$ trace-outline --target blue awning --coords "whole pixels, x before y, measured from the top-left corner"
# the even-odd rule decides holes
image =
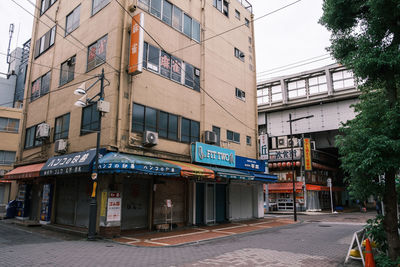
[[[276,175],[267,174],[263,173],[255,172],[248,171],[249,174],[254,176],[255,177],[254,180],[263,182],[268,183],[272,183],[277,182],[278,178]]]
[[[168,163],[159,159],[128,154],[123,153],[109,152],[99,160],[99,173],[132,173],[152,175],[169,176],[180,176],[180,170],[179,166]]]
[[[91,167],[95,157],[96,153],[96,149],[90,149],[90,150],[74,153],[52,157],[49,159],[47,161],[40,171],[40,176],[61,175],[71,174],[78,173],[87,173],[91,172]],[[99,153],[104,154],[106,149],[100,149]]]
[[[252,175],[243,171],[239,171],[235,169],[222,168],[218,167],[210,167],[208,166],[206,167],[214,171],[217,177],[219,177],[231,179],[250,180],[251,181],[255,179],[256,178]]]

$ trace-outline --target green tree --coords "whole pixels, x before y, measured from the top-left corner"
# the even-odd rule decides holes
[[[343,166],[350,176],[351,189],[361,192],[377,190],[376,184],[368,182],[381,174],[385,173],[385,182],[383,190],[383,200],[385,207],[384,227],[388,241],[388,250],[390,258],[394,260],[400,256],[400,242],[397,227],[397,212],[395,176],[399,169],[400,158],[399,151],[399,122],[398,118],[400,69],[400,0],[323,0],[323,15],[319,21],[331,32],[331,45],[329,49],[334,57],[341,63],[353,69],[355,76],[366,85],[363,90],[367,90],[362,102],[356,109],[359,114],[356,119],[345,125],[344,131],[346,135],[339,142]],[[371,86],[379,89],[375,91],[368,90]],[[357,140],[361,138],[362,142]]]

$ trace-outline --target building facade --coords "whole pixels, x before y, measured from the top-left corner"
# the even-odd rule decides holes
[[[296,207],[300,210],[318,210],[331,208],[328,180],[332,181],[334,207],[347,205],[349,199],[344,189],[343,174],[339,167],[338,152],[335,146],[335,136],[339,134],[338,130],[342,123],[355,117],[354,111],[350,106],[357,103],[360,92],[357,88],[352,71],[338,64],[333,64],[321,68],[281,77],[258,83],[257,88],[258,121],[260,138],[263,138],[265,144],[261,157],[269,160],[269,170],[278,176],[278,183],[269,186],[269,199],[271,208],[281,210],[293,210],[293,176],[292,165],[294,165],[294,173],[296,196]],[[312,171],[305,171],[303,156],[304,150],[302,144],[303,138],[309,138],[311,142]],[[293,156],[291,152],[291,142],[289,114],[292,116]]]
[[[25,118],[21,141],[23,145],[18,155],[18,166],[7,177],[20,181],[21,202],[29,206],[29,213],[22,203],[19,216],[49,223],[87,227],[89,222],[89,202],[92,191],[91,176],[96,144],[96,131],[101,131],[99,170],[97,193],[97,230],[104,235],[118,235],[122,230],[153,229],[158,225],[167,223],[174,226],[209,223],[263,217],[263,182],[274,180],[274,176],[262,175],[259,162],[249,169],[236,167],[235,156],[257,159],[257,121],[253,15],[251,5],[246,1],[228,1],[217,0],[188,1],[144,0],[118,2],[106,0],[38,1],[33,30],[24,106]],[[99,76],[104,68],[104,99],[110,107],[99,117],[96,94],[100,91]],[[80,99],[81,108],[73,105],[80,98],[73,93],[79,87],[88,93]],[[85,98],[95,100],[87,102]]]

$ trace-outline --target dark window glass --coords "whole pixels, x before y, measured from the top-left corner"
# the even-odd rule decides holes
[[[220,128],[215,126],[213,126],[212,129],[213,132],[216,133],[217,136],[217,140],[216,145],[220,146]]]
[[[19,129],[19,120],[17,119],[8,118],[4,118],[0,117],[0,132],[9,132],[18,133]]]
[[[197,91],[200,91],[200,70],[196,68],[194,68],[194,84],[193,89]]]
[[[167,1],[164,0],[163,3],[163,15],[162,20],[166,23],[170,25],[171,25],[172,19],[172,4]]]
[[[159,119],[158,130],[159,136],[164,138],[168,138],[168,113],[160,111],[159,114]]]
[[[160,71],[161,75],[166,76],[164,77],[170,78],[171,72],[171,59],[170,55],[166,53],[163,51],[161,51],[161,58],[160,63],[161,69]]]
[[[183,118],[182,117],[181,126],[181,141],[184,142],[190,142],[190,120]]]
[[[240,134],[235,132],[233,134],[234,139],[233,137],[233,141],[240,143]]]
[[[97,111],[97,107],[95,103],[91,105],[83,108],[82,113],[81,133],[81,134],[85,134],[100,130],[99,129],[99,112]]]
[[[189,86],[189,87],[193,88],[193,74],[194,70],[193,66],[187,63],[185,63],[185,85]]]
[[[61,64],[60,79],[60,86],[65,84],[73,80],[74,78],[75,65],[75,61],[76,57],[74,56],[72,57],[63,63]]]
[[[247,145],[251,145],[251,137],[250,136],[246,136],[246,143]]]
[[[42,141],[38,140],[36,140],[36,131],[37,125],[30,127],[26,129],[25,142],[25,148],[29,148],[41,145],[42,143]]]
[[[181,71],[182,61],[172,56],[172,73],[171,78],[176,81],[180,83],[181,83]]]
[[[92,15],[96,14],[99,11],[108,4],[110,0],[93,0],[92,11]]]
[[[196,142],[200,141],[200,135],[199,137],[200,131],[200,123],[195,121],[191,121],[191,132],[190,130],[191,138],[191,142]]]
[[[193,39],[198,42],[200,42],[200,26],[199,22],[198,22],[193,19],[192,35],[192,39]]]
[[[10,165],[14,163],[15,161],[16,152],[12,151],[6,151],[0,150],[0,165]]]
[[[222,0],[217,0],[216,7],[218,10],[222,12]]]
[[[50,89],[51,72],[49,72],[37,79],[32,83],[31,92],[31,101],[32,101],[48,93]]]
[[[143,132],[144,130],[144,123],[145,123],[144,119],[144,115],[145,107],[141,105],[137,104],[134,104],[133,106],[133,110],[132,127],[132,131],[135,132]]]
[[[148,51],[149,49],[148,56],[148,64],[147,68],[157,72],[159,72],[159,64],[160,50],[157,48],[151,45],[148,45]]]
[[[170,114],[169,113],[168,128],[168,138],[173,140],[177,140],[178,138],[178,116]]]
[[[157,112],[156,110],[152,108],[146,107],[145,110],[145,130],[156,131],[157,131]]]
[[[175,28],[180,31],[182,31],[182,10],[175,6],[173,6],[173,10],[172,25]]]
[[[158,17],[159,18],[161,18],[161,0],[151,0],[151,6],[150,10],[151,14],[152,14]]]
[[[69,129],[70,117],[70,113],[66,114],[57,118],[56,118],[55,122],[54,139],[55,140],[68,138]]]
[[[73,31],[79,26],[80,22],[80,5],[74,9],[68,16],[67,14],[66,20],[65,35],[67,35]]]
[[[227,140],[235,142],[240,143],[240,134],[232,131],[227,130]]]
[[[46,51],[54,44],[56,31],[56,26],[55,26],[47,32],[42,36],[35,42],[35,59]]]
[[[106,58],[107,39],[107,35],[106,35],[88,47],[88,51],[87,70],[89,71],[100,65],[105,62]]]
[[[233,141],[233,132],[228,130],[227,131],[227,140]]]
[[[142,65],[143,63],[143,68],[147,68],[147,64],[148,52],[148,44],[146,43],[144,43],[143,50],[143,60]]]
[[[223,3],[223,11],[222,11],[224,15],[228,17],[229,15],[229,4],[228,2],[224,0]]]
[[[41,5],[40,12],[41,10],[41,15],[51,7],[56,1],[54,0],[41,0]]]
[[[186,14],[184,14],[184,27],[183,31],[186,36],[191,37],[192,29],[192,18]]]
[[[245,19],[245,24],[248,28],[250,26],[250,22],[246,17]]]
[[[42,78],[41,91],[41,96],[47,94],[49,92],[50,88],[51,72],[46,73]]]

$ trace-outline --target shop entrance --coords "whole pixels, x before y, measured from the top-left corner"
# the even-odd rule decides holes
[[[137,179],[125,178],[123,184],[122,205],[121,230],[126,230],[143,228],[147,228],[149,219],[148,215],[150,195],[150,181],[147,179]]]
[[[226,185],[224,184],[217,184],[216,187],[216,222],[219,223],[226,221]]]
[[[205,184],[203,183],[196,183],[196,225],[200,225],[204,224],[204,203],[205,201],[204,196],[204,192]]]
[[[30,216],[29,216],[31,220],[38,221],[39,219],[39,211],[40,197],[41,199],[40,193],[41,195],[40,185],[38,184],[33,184],[32,186],[31,193],[31,197],[30,201],[31,205],[30,212]]]

